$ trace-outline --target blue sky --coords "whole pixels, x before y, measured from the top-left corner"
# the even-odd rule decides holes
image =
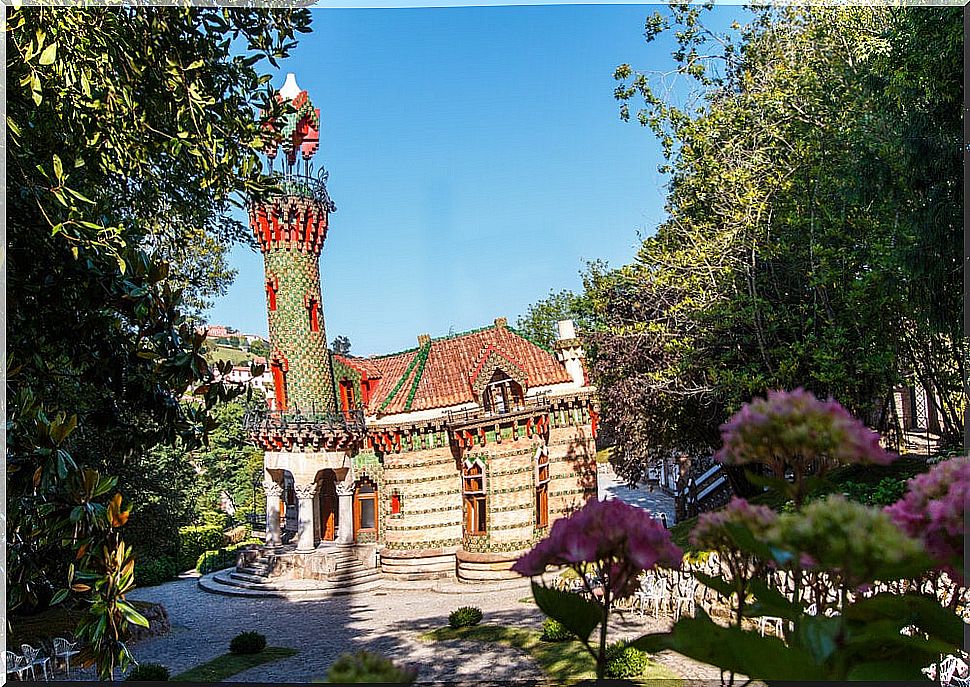
[[[276,86],[290,70],[322,113],[321,147],[314,160],[330,171],[329,191],[337,205],[320,262],[327,337],[349,336],[355,355],[372,355],[414,347],[418,333],[437,336],[490,324],[495,317],[506,316],[512,324],[528,305],[555,290],[581,288],[580,272],[586,260],[601,259],[618,266],[632,259],[642,234],[650,234],[663,217],[664,178],[659,175],[660,147],[648,129],[619,120],[612,73],[624,61],[640,69],[672,69],[671,39],[645,43],[642,23],[658,6],[567,6],[357,10],[313,9],[313,30],[283,64]],[[264,335],[267,329],[260,254],[236,246],[230,260],[239,273],[229,292],[208,312],[209,321]],[[714,13],[717,26],[743,15],[738,7],[719,7]]]

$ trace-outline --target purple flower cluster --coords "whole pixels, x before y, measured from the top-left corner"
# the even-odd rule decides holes
[[[722,552],[731,551],[737,548],[725,525],[732,524],[742,526],[760,540],[777,519],[777,514],[769,507],[749,504],[745,499],[734,497],[727,506],[717,511],[701,514],[690,536],[691,544],[702,549]]]
[[[524,555],[513,565],[512,570],[524,576],[536,576],[542,574],[548,566],[566,566],[578,567],[589,562],[600,565],[614,596],[620,598],[632,595],[636,590],[636,579],[639,573],[658,564],[670,567],[678,567],[682,559],[683,551],[672,543],[669,532],[646,511],[618,500],[600,501],[592,500],[569,517],[557,520],[553,525],[549,536]]]
[[[964,549],[965,514],[970,492],[970,458],[961,457],[948,460],[938,464],[929,471],[909,480],[907,492],[901,500],[885,509],[894,522],[906,533],[921,540],[929,554],[939,562],[939,567],[962,585],[964,581],[963,559]]]
[[[720,427],[724,446],[715,456],[721,463],[734,465],[760,463],[780,468],[787,464],[793,467],[799,461],[802,467],[819,459],[843,463],[887,465],[897,457],[880,447],[878,434],[854,418],[836,400],[821,401],[809,392],[799,388],[791,392],[770,391],[766,399],[756,399],[747,404],[726,423]]]

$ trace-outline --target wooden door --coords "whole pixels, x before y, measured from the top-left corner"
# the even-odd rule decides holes
[[[326,541],[334,541],[336,537],[338,506],[335,484],[335,476],[331,470],[327,470],[323,474],[319,499],[320,505],[321,540]]]

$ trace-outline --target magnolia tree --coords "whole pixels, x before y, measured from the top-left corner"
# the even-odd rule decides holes
[[[970,459],[952,459],[911,480],[903,500],[883,510],[848,501],[840,495],[817,496],[830,488],[824,477],[832,467],[847,464],[889,464],[896,457],[881,448],[877,435],[852,417],[835,400],[821,401],[799,388],[791,392],[774,392],[749,404],[722,427],[723,448],[716,456],[721,463],[744,466],[750,479],[785,494],[792,509],[781,514],[736,498],[720,511],[701,515],[690,537],[693,546],[718,553],[720,571],[713,575],[691,573],[729,606],[727,617],[715,621],[700,607],[694,617],[680,618],[668,632],[645,635],[630,645],[652,653],[669,649],[721,668],[728,674],[766,680],[925,680],[923,670],[947,655],[961,653],[965,624],[956,612],[964,593],[963,533],[970,482]],[[607,627],[612,600],[634,595],[638,573],[656,567],[678,567],[683,559],[666,531],[642,510],[616,502],[592,502],[569,518],[556,522],[549,537],[518,561],[514,569],[533,578],[533,591],[538,607],[573,631],[596,658],[598,678],[604,676]],[[603,593],[583,596],[550,588],[535,579],[550,566],[569,566],[581,573],[591,566],[602,581]],[[782,637],[762,636],[750,622],[765,615],[782,619]],[[597,625],[601,630],[597,648],[589,639]]]

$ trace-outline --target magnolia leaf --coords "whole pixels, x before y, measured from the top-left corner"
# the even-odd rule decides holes
[[[56,58],[56,43],[50,43],[42,52],[39,61],[39,65],[48,65],[53,63]]]
[[[66,599],[70,591],[66,589],[60,589],[55,593],[50,602],[51,605],[55,605],[61,603],[65,599]]]
[[[559,590],[541,585],[533,580],[532,585],[533,595],[537,605],[546,615],[560,622],[575,635],[583,641],[587,641],[592,632],[602,620],[602,612],[599,605],[582,597],[578,594]]]

